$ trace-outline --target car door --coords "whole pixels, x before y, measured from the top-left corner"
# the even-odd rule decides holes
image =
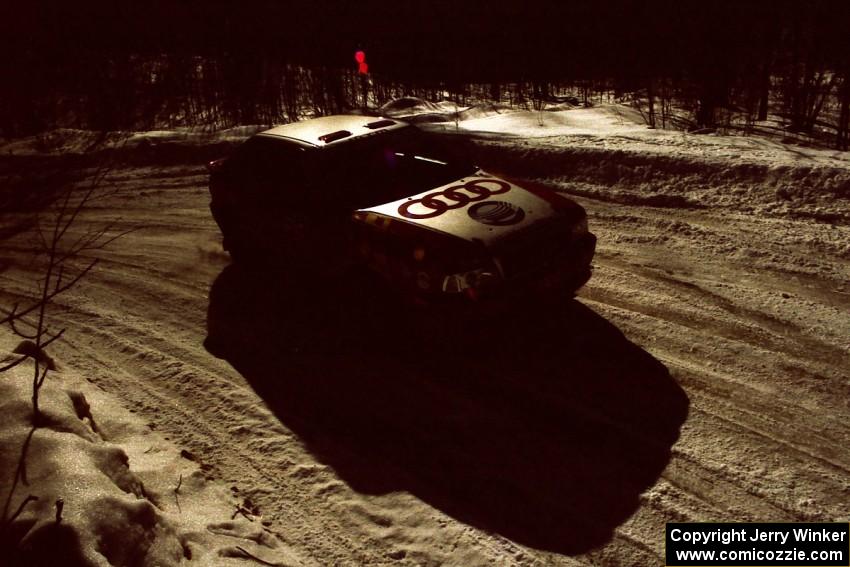
[[[303,164],[307,150],[293,143],[273,137],[256,136],[244,145],[234,158],[233,177],[238,180],[239,204],[237,218],[240,232],[255,251],[261,250],[269,254],[280,255],[299,248],[303,239],[309,207]]]

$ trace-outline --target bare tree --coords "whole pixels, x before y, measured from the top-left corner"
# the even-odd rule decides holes
[[[34,284],[38,292],[27,302],[14,304],[11,309],[0,308],[0,324],[7,324],[13,332],[23,340],[15,350],[16,357],[0,369],[0,373],[8,371],[31,358],[33,365],[32,386],[33,426],[39,426],[42,421],[39,405],[39,392],[49,372],[56,369],[53,361],[45,349],[64,335],[65,329],[56,329],[50,324],[48,310],[54,298],[75,286],[97,265],[98,259],[86,259],[86,253],[102,248],[128,232],[113,233],[114,223],[84,230],[74,236],[70,230],[77,222],[87,205],[97,196],[103,196],[101,189],[109,170],[105,167],[99,167],[92,175],[88,183],[79,188],[72,184],[65,188],[53,205],[38,220],[34,230],[36,239],[35,254],[46,259],[41,278]]]
[[[656,126],[655,95],[654,82],[651,76],[647,81],[647,100],[648,104],[647,121],[649,128],[655,128]]]
[[[840,110],[837,128],[836,141],[836,148],[840,150],[846,150],[850,149],[850,61],[845,66],[843,74],[839,100]]]

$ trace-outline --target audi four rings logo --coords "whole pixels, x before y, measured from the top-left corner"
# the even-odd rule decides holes
[[[496,179],[474,179],[463,184],[452,186],[442,190],[429,193],[419,198],[413,199],[405,202],[398,207],[398,213],[405,218],[418,220],[433,218],[441,215],[447,211],[464,207],[472,202],[480,201],[494,195],[508,192],[511,188],[509,183]]]

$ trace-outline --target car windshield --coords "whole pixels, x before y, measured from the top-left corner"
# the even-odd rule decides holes
[[[319,152],[319,159],[313,166],[314,175],[321,179],[321,188],[333,194],[326,197],[343,200],[359,209],[399,199],[437,187],[474,173],[476,169],[474,165],[459,158],[436,142],[433,136],[412,127],[397,130],[326,148]]]

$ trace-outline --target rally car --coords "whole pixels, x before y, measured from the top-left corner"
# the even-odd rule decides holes
[[[425,301],[449,298],[479,299],[500,294],[548,289],[575,291],[589,279],[596,238],[588,229],[586,213],[580,205],[549,189],[485,172],[436,143],[433,136],[396,119],[354,115],[323,117],[276,127],[252,136],[229,157],[210,162],[211,211],[222,232],[223,243],[236,264],[273,261],[304,278],[324,277],[356,262],[365,265],[402,293]]]

